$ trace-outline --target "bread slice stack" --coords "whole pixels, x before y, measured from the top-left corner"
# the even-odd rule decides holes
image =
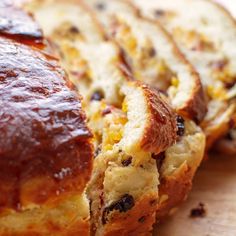
[[[0,38],[1,42],[0,69],[3,77],[1,81],[2,112],[0,116],[1,140],[5,140],[0,147],[1,190],[4,194],[0,196],[0,236],[24,235],[151,235],[154,222],[172,214],[180,203],[185,200],[192,184],[193,177],[203,157],[205,146],[205,135],[197,124],[202,120],[206,111],[205,100],[200,80],[193,68],[185,59],[175,44],[161,26],[140,16],[133,6],[123,1],[105,1],[107,6],[95,1],[61,0],[31,0],[23,7],[33,14],[40,27],[35,22],[30,15],[8,3],[1,3],[0,18]],[[133,55],[126,43],[119,36],[127,26],[138,34],[134,36],[138,49],[144,48]],[[147,54],[142,68],[143,56]],[[102,17],[106,17],[105,25]],[[152,29],[151,35],[147,29]],[[100,10],[104,11],[101,16]]]
[[[46,35],[55,44],[52,49],[58,52],[67,71],[81,90],[84,100],[84,106],[87,112],[90,126],[93,131],[96,150],[93,175],[87,190],[91,203],[91,224],[92,234],[101,235],[115,235],[121,233],[131,235],[145,235],[150,234],[155,217],[158,194],[159,176],[155,159],[153,159],[153,155],[157,155],[165,150],[176,141],[177,136],[176,113],[168,106],[167,98],[163,97],[155,90],[140,82],[135,81],[128,76],[125,65],[122,60],[118,47],[113,42],[107,41],[97,27],[95,21],[93,25],[84,25],[84,23],[93,21],[92,15],[81,5],[74,1],[62,1],[55,3],[40,1],[36,8],[36,18],[45,29]],[[56,23],[60,13],[61,23],[50,28],[41,21],[45,12],[50,12]],[[91,31],[83,31],[83,27]],[[74,65],[68,62],[73,61]]]
[[[57,59],[43,51],[44,46],[42,32],[31,16],[8,3],[1,1],[0,6],[0,92],[1,99],[0,108],[0,193],[0,235],[4,236],[33,235],[89,235],[90,224],[89,219],[89,202],[85,192],[85,188],[91,176],[93,156],[92,134],[86,123],[86,118],[81,106],[80,96],[73,90],[72,85],[60,67]]]
[[[172,35],[175,40],[188,59],[195,67],[199,73],[207,95],[208,101],[208,112],[204,120],[201,125],[207,136],[207,145],[208,150],[216,140],[225,136],[224,140],[218,142],[215,146],[227,153],[236,154],[235,127],[235,108],[236,104],[235,100],[236,94],[236,51],[234,46],[236,38],[236,27],[235,19],[222,7],[213,1],[203,0],[198,1],[194,0],[160,1],[151,0],[147,2],[140,0],[133,1],[140,9],[142,14],[151,19],[161,22]]]
[[[71,79],[77,86],[84,98],[84,107],[87,112],[90,126],[95,136],[94,141],[96,148],[93,176],[87,190],[91,203],[91,211],[92,233],[96,235],[146,235],[150,233],[156,216],[160,219],[172,212],[177,205],[186,198],[188,191],[190,190],[193,176],[202,159],[205,145],[205,137],[201,130],[190,118],[198,121],[202,119],[205,111],[204,98],[198,76],[190,65],[185,61],[175,45],[158,25],[156,39],[160,34],[167,46],[165,61],[161,56],[159,60],[170,65],[169,59],[179,64],[173,72],[182,76],[175,79],[184,86],[184,77],[189,78],[189,86],[183,100],[179,94],[179,90],[173,86],[169,96],[158,93],[158,86],[151,83],[152,87],[134,79],[138,72],[131,71],[126,62],[123,47],[113,38],[108,38],[108,34],[104,33],[101,26],[87,4],[91,2],[62,1],[54,1],[35,1],[26,7],[31,10],[42,27],[46,36],[52,43],[52,47],[59,56]],[[172,103],[178,113],[184,117],[177,116],[167,103]],[[50,24],[46,19],[50,15]],[[168,78],[163,82],[169,84]],[[178,136],[178,142],[174,142]],[[151,26],[155,29],[156,25]]]

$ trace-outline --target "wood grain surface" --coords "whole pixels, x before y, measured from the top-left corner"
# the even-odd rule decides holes
[[[222,156],[212,155],[209,160],[202,164],[195,178],[192,191],[188,199],[179,209],[174,216],[170,217],[166,222],[155,227],[155,236],[230,236],[236,236],[236,157]],[[191,209],[198,206],[199,202],[204,203],[207,213],[205,217],[199,218],[191,218],[189,217]]]

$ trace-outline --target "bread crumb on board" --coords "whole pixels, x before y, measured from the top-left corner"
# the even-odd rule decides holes
[[[205,204],[200,202],[196,208],[191,209],[190,214],[190,218],[192,218],[205,217],[206,215],[206,211]]]

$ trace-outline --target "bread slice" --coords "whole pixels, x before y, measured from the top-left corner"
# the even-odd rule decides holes
[[[100,37],[103,33],[94,21],[94,26],[88,27],[84,25],[93,21],[92,15],[77,1],[64,1],[38,1],[37,6],[27,5],[35,14],[36,18],[43,28],[47,28],[46,34],[53,42],[55,51],[59,51],[61,59],[71,77],[80,90],[84,98],[84,106],[87,112],[90,126],[95,136],[94,142],[97,148],[95,156],[93,176],[87,190],[91,203],[92,234],[99,235],[151,235],[152,226],[155,221],[158,193],[159,176],[155,160],[151,157],[165,150],[174,143],[177,137],[176,114],[169,106],[166,98],[148,86],[131,78],[130,73],[123,61],[119,49],[113,41],[107,41],[105,37]],[[51,19],[51,28],[44,20],[47,11],[53,16],[61,13],[60,24],[55,27],[53,21],[57,22],[57,17]],[[80,23],[90,31],[76,30],[70,30],[74,25],[78,26]],[[92,36],[97,38],[96,41],[86,39]]]
[[[199,73],[209,99],[208,109],[208,113],[202,125],[207,137],[207,147],[210,148],[215,141],[226,134],[230,127],[231,116],[235,113],[236,81],[236,53],[234,45],[236,38],[236,23],[232,16],[222,7],[216,3],[207,0],[193,1],[195,0],[159,1],[151,0],[147,2],[139,0],[132,1],[139,6],[143,15],[161,22],[166,27],[189,60],[195,67]]]
[[[89,235],[90,228],[89,215],[89,202],[84,190],[91,176],[93,155],[92,136],[91,132],[87,127],[85,114],[81,107],[80,96],[75,92],[56,59],[43,51],[36,41],[42,38],[36,25],[29,15],[10,5],[5,5],[0,10],[0,66],[1,76],[0,87],[1,107],[0,121],[0,236],[41,235],[47,236],[58,235]],[[2,12],[7,9],[15,15],[11,17]],[[24,26],[20,25],[22,21]]]
[[[160,89],[164,91],[168,91],[172,104],[181,115],[194,120],[198,122],[202,120],[206,111],[206,106],[203,92],[199,77],[193,68],[185,59],[167,32],[165,32],[159,24],[146,19],[141,18],[135,8],[125,1],[90,0],[85,2],[96,12],[96,15],[104,27],[107,34],[117,42],[122,49],[126,58],[129,63],[136,78]]]
[[[152,225],[155,221],[155,216],[158,194],[158,174],[156,162],[152,157],[154,151],[163,145],[157,145],[156,141],[158,140],[165,143],[170,138],[164,139],[155,137],[155,135],[165,132],[169,137],[171,129],[167,129],[164,131],[163,127],[159,130],[156,125],[164,125],[159,120],[157,114],[161,112],[170,121],[165,125],[171,126],[170,122],[175,122],[168,111],[167,107],[149,87],[139,87],[139,83],[130,82],[121,89],[125,95],[122,112],[117,108],[110,107],[111,112],[105,116],[103,123],[102,142],[99,147],[100,152],[95,161],[94,175],[88,189],[89,196],[91,196],[92,203],[91,208],[93,216],[93,229],[95,229],[97,235],[117,235],[122,233],[124,235],[148,235],[151,233]],[[145,127],[141,130],[143,122],[147,123],[150,128],[152,127],[152,131]],[[121,125],[123,121],[127,120],[123,128]],[[151,102],[150,96],[154,99]],[[172,134],[173,132],[174,128],[172,125]],[[145,116],[139,114],[142,112]],[[159,102],[161,106],[157,106]],[[95,117],[97,120],[97,113]],[[149,108],[146,108],[147,104]],[[152,118],[155,113],[156,115]]]

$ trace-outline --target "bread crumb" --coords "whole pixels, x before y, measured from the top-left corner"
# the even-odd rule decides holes
[[[206,216],[206,211],[205,206],[204,204],[200,202],[196,208],[191,209],[190,216],[191,218],[204,217]]]

